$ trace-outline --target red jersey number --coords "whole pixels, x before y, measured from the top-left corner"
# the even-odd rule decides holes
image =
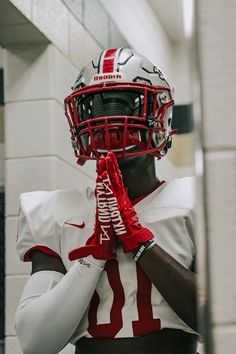
[[[105,269],[107,273],[108,280],[113,293],[113,301],[110,312],[110,323],[104,324],[97,324],[97,312],[100,301],[99,294],[95,291],[91,301],[88,316],[89,324],[88,331],[94,338],[114,338],[121,329],[123,325],[122,314],[122,309],[125,302],[125,298],[123,286],[121,282],[118,264],[117,260],[111,260],[106,262]],[[154,319],[153,316],[151,301],[151,292],[152,284],[139,265],[136,262],[137,285],[138,283],[137,294],[137,300],[138,320],[132,322],[134,336],[139,336],[152,333],[160,330],[160,319]]]

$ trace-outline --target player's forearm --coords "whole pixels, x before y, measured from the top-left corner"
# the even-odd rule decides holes
[[[139,263],[142,268],[166,301],[181,319],[193,329],[197,332],[197,321],[196,298],[196,274],[190,270],[185,268],[161,248],[157,244],[154,247],[150,249],[140,258]]]
[[[92,296],[103,267],[100,267],[90,263],[91,267],[87,267],[76,262],[67,274],[63,276],[59,273],[50,271],[42,271],[33,274],[28,281],[23,292],[21,300],[16,313],[16,332],[24,353],[27,354],[48,354],[57,353],[68,342],[84,313]],[[57,280],[53,273],[57,273]]]

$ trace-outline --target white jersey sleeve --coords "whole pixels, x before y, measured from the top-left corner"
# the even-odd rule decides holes
[[[52,271],[40,271],[33,274],[27,282],[24,289],[16,312],[15,322],[16,332],[24,354],[45,354],[58,353],[69,341],[86,310],[104,266],[104,261],[95,260],[91,257],[87,257],[86,262],[82,262],[76,261],[66,275]]]
[[[184,177],[186,178],[175,179],[166,183],[161,187],[155,198],[155,193],[147,200],[140,203],[138,207],[143,219],[155,236],[157,243],[174,258],[185,267],[190,268],[196,254],[196,248],[194,234],[194,211],[196,199],[195,196],[195,181],[194,177]]]
[[[42,192],[34,192],[21,195],[21,210],[19,220],[19,225],[17,245],[17,250],[22,260],[28,261],[32,250],[38,249],[46,253],[60,256],[68,271],[65,275],[52,271],[39,271],[30,276],[23,291],[16,313],[16,333],[24,353],[45,354],[57,353],[63,346],[67,344],[79,324],[86,311],[104,267],[105,261],[93,259],[91,256],[81,260],[69,262],[68,253],[74,247],[84,244],[86,239],[90,234],[94,219],[91,215],[90,206],[85,197],[78,190],[63,190],[65,191]],[[76,221],[84,217],[85,223],[80,228],[74,227],[73,223],[67,225],[67,221],[73,221],[74,217]],[[91,219],[91,225],[87,222]]]
[[[45,253],[48,254],[61,257],[61,235],[65,219],[72,217],[78,213],[81,204],[83,204],[83,195],[77,190],[58,190],[54,191],[40,191],[21,194],[20,199],[20,213],[18,221],[18,231],[16,247],[18,255],[22,261],[29,261],[30,259],[29,255],[32,250],[40,250]]]

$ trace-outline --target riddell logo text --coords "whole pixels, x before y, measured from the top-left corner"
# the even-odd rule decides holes
[[[105,80],[118,79],[122,79],[122,76],[119,74],[107,74],[103,75],[95,75],[93,79],[95,80],[93,81]]]

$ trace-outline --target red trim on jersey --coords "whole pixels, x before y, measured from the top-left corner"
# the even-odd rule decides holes
[[[108,260],[105,265],[104,270],[107,274],[108,281],[113,293],[113,300],[110,311],[110,323],[97,324],[97,313],[100,302],[100,298],[96,290],[95,291],[90,303],[90,306],[88,314],[88,318],[89,322],[88,331],[93,337],[98,338],[114,338],[123,326],[122,312],[125,302],[125,295],[123,286],[121,281],[119,269],[118,262],[117,260]],[[106,310],[109,311],[109,309]]]
[[[102,73],[107,73],[114,72],[114,67],[115,55],[117,51],[117,48],[113,49],[110,49],[106,51],[104,57],[103,62]]]
[[[41,245],[36,245],[38,246],[35,246],[31,248],[25,253],[24,258],[24,262],[32,261],[31,260],[30,253],[35,250],[38,250],[44,253],[45,254],[46,254],[58,257],[60,258],[60,254],[59,256],[56,252],[49,248],[45,246]]]
[[[72,250],[68,253],[68,257],[70,261],[71,261],[81,258],[78,256],[80,253],[80,248],[76,248]],[[85,247],[87,246],[82,246]]]
[[[138,263],[136,263],[137,275],[138,282],[137,283],[138,286],[137,291],[137,296],[138,320],[132,322],[134,336],[141,336],[146,335],[157,332],[161,330],[161,321],[159,318],[155,319],[153,317],[153,310],[152,306],[151,299],[152,284],[150,280],[144,272],[141,267]]]
[[[141,201],[142,200],[153,192],[157,189],[163,184],[167,181],[163,180],[161,181],[160,182],[160,183],[155,189],[150,192],[143,195],[137,198],[130,202],[132,202],[132,205],[134,205]]]

